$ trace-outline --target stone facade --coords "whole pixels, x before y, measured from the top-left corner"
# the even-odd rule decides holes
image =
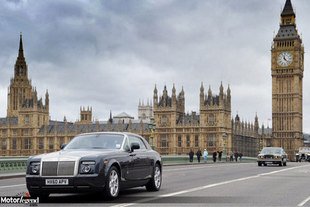
[[[42,99],[38,99],[36,89],[31,86],[31,82],[28,78],[28,70],[24,56],[23,51],[22,37],[20,37],[20,45],[18,57],[16,61],[14,77],[11,81],[8,94],[8,113],[6,118],[0,118],[1,155],[6,156],[24,156],[55,151],[58,150],[61,144],[69,142],[76,134],[98,131],[124,131],[136,133],[145,137],[154,148],[163,154],[187,154],[190,149],[206,148],[210,151],[218,150],[227,151],[240,151],[244,150],[243,154],[249,156],[254,154],[258,147],[258,143],[257,139],[259,135],[255,127],[256,132],[250,132],[254,128],[239,122],[234,123],[231,119],[231,92],[229,86],[225,92],[221,83],[218,95],[213,94],[209,86],[207,94],[202,83],[200,89],[200,109],[199,114],[192,112],[191,114],[185,113],[185,94],[183,88],[177,96],[175,86],[172,89],[172,97],[169,96],[165,85],[162,96],[159,97],[155,86],[153,101],[153,107],[149,101],[146,105],[140,102],[138,108],[139,120],[135,120],[125,112],[113,117],[110,111],[110,117],[106,122],[93,121],[92,114],[92,107],[80,107],[80,119],[73,123],[67,121],[65,116],[63,121],[49,120],[49,95],[46,91],[45,98],[45,103],[43,104]],[[247,148],[250,143],[251,149]]]
[[[237,114],[235,118],[236,119],[232,119],[232,132],[233,136],[232,145],[232,151],[230,152],[240,152],[247,156],[253,157],[257,156],[259,150],[266,146],[271,146],[271,130],[268,126],[266,130],[263,124],[260,129],[257,115],[255,116],[254,123],[243,121],[241,121],[239,115]]]
[[[304,48],[301,37],[299,35],[296,27],[295,14],[290,0],[287,0],[281,15],[280,29],[275,37],[274,37],[271,49],[271,63],[272,85],[272,134],[273,146],[280,146],[284,148],[288,154],[291,160],[294,156],[296,151],[302,144],[303,132],[302,121],[303,115],[302,111],[303,91],[304,54]]]
[[[144,104],[144,101],[139,101],[138,110],[138,119],[143,121],[144,122],[151,122],[154,118],[153,112],[153,108],[152,104],[148,99],[146,104]]]
[[[165,85],[161,97],[158,96],[157,86],[155,86],[153,98],[154,118],[156,128],[154,132],[154,144],[157,150],[162,154],[187,154],[192,149],[195,151],[206,148],[209,152],[218,151],[223,151],[224,153],[236,152],[240,152],[247,156],[256,156],[259,149],[264,146],[268,145],[267,141],[271,134],[265,134],[264,126],[260,129],[258,123],[258,116],[255,117],[255,124],[240,121],[238,114],[235,120],[231,119],[231,91],[229,85],[225,92],[222,83],[219,88],[219,95],[214,95],[210,87],[206,95],[203,84],[201,84],[200,91],[200,106],[199,115],[195,112],[191,112],[191,114],[185,113],[185,94],[183,88],[177,96],[175,86],[173,86],[170,97]]]
[[[8,93],[8,100],[7,117],[0,119],[0,141],[1,147],[0,156],[25,156],[55,151],[59,150],[60,144],[69,142],[72,138],[78,134],[83,133],[99,131],[125,131],[140,134],[148,140],[151,134],[151,130],[148,123],[138,122],[127,122],[113,121],[111,114],[109,120],[105,122],[92,121],[92,107],[80,107],[80,119],[74,123],[68,122],[64,116],[64,121],[54,121],[49,119],[49,95],[46,91],[44,104],[42,98],[38,99],[36,89],[32,87],[31,82],[28,77],[28,67],[24,55],[22,37],[20,35],[20,40],[18,56],[14,68],[14,77],[11,81]]]

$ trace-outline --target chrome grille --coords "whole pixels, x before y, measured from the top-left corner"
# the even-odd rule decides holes
[[[42,167],[42,176],[53,176],[57,175],[57,170],[58,162],[43,162]]]
[[[58,169],[58,175],[73,175],[74,173],[75,162],[73,161],[61,161],[63,162],[59,162]]]
[[[75,163],[74,161],[59,161],[61,162],[53,161],[43,161],[42,166],[42,176],[67,176],[74,175],[74,171]]]
[[[273,158],[275,157],[272,155],[266,155],[263,157],[268,158],[274,159]]]

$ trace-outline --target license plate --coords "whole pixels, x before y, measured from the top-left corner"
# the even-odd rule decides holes
[[[46,185],[67,185],[69,184],[68,179],[46,179],[45,182]]]

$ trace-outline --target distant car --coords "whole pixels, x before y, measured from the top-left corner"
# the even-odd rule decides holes
[[[27,162],[26,183],[31,197],[38,197],[45,199],[52,193],[92,192],[98,192],[106,198],[117,198],[121,189],[141,186],[145,186],[148,191],[158,191],[162,183],[162,162],[159,153],[153,150],[144,138],[138,135],[130,133],[104,132],[97,132],[78,135],[69,142],[66,146],[62,146],[60,151],[51,153],[34,156],[29,158]]]
[[[300,147],[298,153],[296,153],[296,162],[307,161],[309,161],[310,163],[310,147]]]
[[[287,155],[282,147],[264,147],[259,154],[257,158],[258,167],[264,165],[265,166],[268,164],[277,164],[280,166],[286,166],[287,160]]]

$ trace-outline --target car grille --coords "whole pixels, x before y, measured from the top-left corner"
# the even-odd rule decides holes
[[[274,158],[274,156],[272,155],[265,155],[264,158]]]
[[[74,175],[75,161],[59,161],[61,162],[53,161],[46,161],[42,163],[42,176],[69,176]]]

